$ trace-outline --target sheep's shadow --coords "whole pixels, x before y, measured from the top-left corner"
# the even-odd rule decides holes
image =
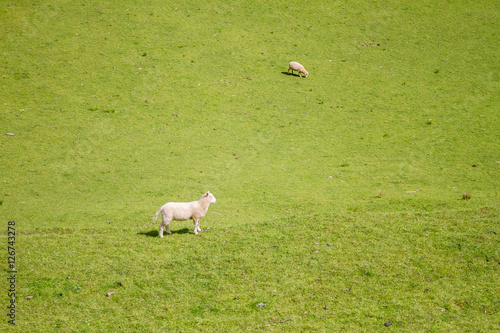
[[[159,237],[159,233],[158,230],[151,230],[153,231],[143,232],[139,232],[138,235],[143,235],[149,237]],[[172,234],[186,234],[190,232],[190,229],[188,228],[182,228],[184,229],[175,230],[171,230]],[[163,231],[164,236],[168,236],[168,235],[165,230],[164,233]]]
[[[301,75],[297,74],[288,72],[283,72],[285,71],[281,72],[282,74],[290,76],[294,76],[298,77]]]

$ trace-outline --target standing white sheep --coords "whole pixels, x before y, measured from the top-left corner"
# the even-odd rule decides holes
[[[172,220],[187,220],[192,219],[194,224],[194,234],[198,234],[198,231],[202,231],[199,225],[200,218],[205,216],[211,203],[215,203],[216,199],[212,193],[206,192],[198,201],[188,202],[169,202],[162,206],[155,214],[153,221],[157,221],[157,216],[161,211],[162,217],[162,221],[159,227],[159,236],[163,238],[163,228],[165,227],[168,234],[171,234],[169,225]]]
[[[300,77],[302,77],[301,73],[303,73],[305,76],[306,77],[308,76],[308,72],[305,69],[300,63],[293,61],[289,63],[289,67],[288,72],[288,74],[291,69],[292,71],[292,75],[294,70],[298,71]]]

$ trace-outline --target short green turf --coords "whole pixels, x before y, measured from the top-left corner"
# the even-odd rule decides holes
[[[500,137],[499,2],[491,0],[469,1],[155,1],[35,1],[3,2],[0,8],[0,216],[3,269],[0,286],[0,330],[23,332],[368,332],[394,330],[405,332],[491,332],[500,330]],[[206,231],[194,236],[192,221],[171,222],[172,234],[160,238],[152,215],[167,201],[195,201],[208,190],[217,198],[200,224]],[[8,221],[15,221],[16,293],[15,325],[9,324]],[[306,79],[287,72],[289,61],[301,62],[310,74]]]

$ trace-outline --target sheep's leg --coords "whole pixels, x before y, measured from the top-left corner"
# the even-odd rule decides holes
[[[198,234],[198,231],[202,231],[201,230],[199,227],[199,219],[194,219],[193,217],[194,229],[194,234]]]
[[[166,231],[169,235],[173,233],[170,231],[169,224],[166,224],[162,222],[161,224],[160,222],[159,231],[159,235],[162,239],[163,238],[163,234],[164,226]]]
[[[170,230],[169,224],[173,219],[172,217],[168,215],[164,212],[162,212],[162,221],[160,225],[160,229],[161,233],[160,232],[160,237],[163,237],[163,228],[164,226],[166,231],[169,235],[173,233]]]
[[[162,210],[161,215],[162,219],[159,225],[159,237],[163,238],[163,226],[165,221],[165,217],[166,218],[164,213]]]

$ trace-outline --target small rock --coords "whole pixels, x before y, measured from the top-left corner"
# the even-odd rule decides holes
[[[328,243],[327,242],[327,246],[332,246],[332,244]]]
[[[386,322],[384,325],[387,327],[391,326],[393,324],[390,322]]]
[[[115,291],[111,291],[107,293],[106,296],[108,297],[115,293]]]
[[[120,286],[123,286],[123,283],[121,282],[116,283]]]
[[[274,245],[274,248],[278,248],[278,245]]]
[[[319,251],[317,250],[312,253],[319,253]]]
[[[7,136],[14,136],[14,134],[12,133],[6,133]]]
[[[26,299],[33,299],[33,296],[27,296]]]
[[[324,309],[327,310],[328,310],[329,306],[328,308],[328,305],[325,305]]]
[[[264,303],[258,303],[256,306],[262,307],[267,305]]]
[[[69,277],[68,275],[67,279],[71,279],[70,275]]]

